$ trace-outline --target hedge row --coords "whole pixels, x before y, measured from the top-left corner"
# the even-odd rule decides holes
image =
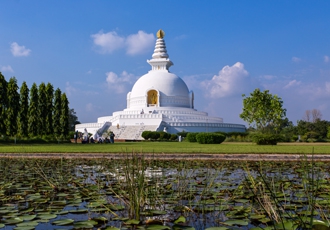
[[[188,133],[186,137],[187,141],[192,142],[197,142],[201,144],[219,144],[223,142],[226,138],[226,135],[225,135],[221,133],[207,133],[201,132],[203,133]]]
[[[171,134],[161,131],[162,132],[152,131],[145,131],[142,133],[142,137],[146,140],[176,140],[178,136],[175,134]]]

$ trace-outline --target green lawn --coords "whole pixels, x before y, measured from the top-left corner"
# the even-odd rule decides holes
[[[302,154],[307,154],[311,153],[322,154],[330,154],[330,143],[280,143],[275,146],[259,146],[252,143],[239,143],[225,142],[221,144],[206,144],[204,145],[196,143],[182,142],[120,142],[113,144],[47,144],[32,145],[12,144],[8,145],[0,144],[0,154],[3,153],[133,153],[131,152],[140,153],[220,153],[228,153],[232,154],[239,153],[256,153],[260,154],[265,153]]]

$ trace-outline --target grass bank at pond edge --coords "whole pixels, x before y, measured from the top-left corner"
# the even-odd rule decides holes
[[[3,153],[130,153],[134,152],[139,153],[153,153],[157,154],[161,153],[166,154],[172,153],[179,154],[189,153],[190,154],[200,154],[204,153],[213,154],[312,154],[310,153],[319,154],[330,154],[330,143],[280,143],[274,146],[257,145],[253,143],[237,142],[225,142],[221,144],[210,144],[204,145],[196,143],[182,142],[119,142],[121,143],[109,144],[60,144],[20,145],[16,144],[6,145],[0,145],[0,154]]]

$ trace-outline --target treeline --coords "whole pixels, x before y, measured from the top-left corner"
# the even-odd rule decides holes
[[[52,83],[42,83],[38,86],[34,82],[30,90],[25,81],[22,83],[21,87],[18,87],[16,77],[11,77],[7,83],[7,81],[0,71],[0,135],[4,138],[9,137],[28,138],[37,137],[58,140],[64,140],[68,138],[70,129],[69,118],[70,120],[70,114],[69,103],[66,94],[61,92],[61,91],[58,87],[55,91]]]

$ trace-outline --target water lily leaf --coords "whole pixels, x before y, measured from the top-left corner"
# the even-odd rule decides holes
[[[248,224],[249,223],[245,220],[230,219],[232,220],[228,220],[224,222],[226,224],[231,226],[234,225],[247,226]]]
[[[195,230],[195,228],[190,226],[183,226],[179,225],[175,225],[171,228],[174,230]]]
[[[146,228],[148,230],[167,230],[172,229],[168,226],[162,225],[151,225]]]
[[[104,229],[102,230],[121,230],[119,228],[111,226],[109,226]]]
[[[140,223],[140,221],[138,220],[132,219],[128,219],[130,220],[125,221],[125,224],[130,225],[136,225]]]
[[[29,222],[25,222],[19,223],[15,226],[20,227],[28,227],[26,226],[32,227],[30,226],[34,227],[38,225],[40,223],[36,221],[27,221]]]
[[[288,229],[293,230],[297,229],[296,223],[293,221],[284,221],[283,223],[279,223],[275,225],[275,229],[284,230]]]
[[[5,226],[5,224],[0,223],[0,228],[4,228]]]
[[[35,209],[32,207],[31,208],[23,209],[24,210],[20,210],[18,211],[22,214],[30,212],[31,212]]]
[[[13,224],[17,224],[23,222],[23,219],[22,219],[18,217],[13,217],[15,218],[11,218],[4,220],[5,223],[10,225]]]
[[[70,194],[63,193],[59,193],[55,196],[61,197],[65,197],[69,195]]]
[[[35,226],[24,226],[20,227],[15,227],[14,230],[34,230],[35,228]]]
[[[91,219],[99,223],[103,223],[108,222],[108,219],[106,217],[101,216],[97,217]]]
[[[20,217],[20,218],[27,221],[32,220],[38,215],[23,215],[18,217]]]
[[[71,210],[68,210],[68,212],[74,214],[83,213],[87,213],[88,211],[88,209],[75,209]]]
[[[150,213],[154,215],[165,215],[167,212],[166,211],[158,210],[149,210]]]
[[[173,223],[176,224],[181,223],[185,223],[186,222],[186,218],[183,216],[178,217],[176,220],[175,219]]]
[[[74,221],[73,219],[64,219],[60,220],[54,221],[51,223],[54,225],[63,226],[72,224]]]

